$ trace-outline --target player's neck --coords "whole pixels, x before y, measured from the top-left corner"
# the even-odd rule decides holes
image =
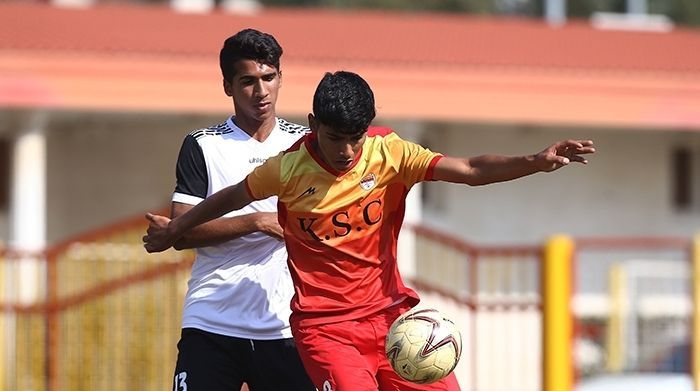
[[[235,116],[233,121],[237,127],[238,127],[246,133],[252,138],[262,142],[267,138],[274,128],[276,124],[276,117],[272,116],[260,121],[248,118]]]

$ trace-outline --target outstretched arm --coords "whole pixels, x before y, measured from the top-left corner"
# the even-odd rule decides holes
[[[201,224],[222,216],[230,211],[239,209],[250,203],[252,199],[246,190],[244,181],[225,188],[212,195],[185,213],[172,220],[164,216],[154,215],[149,213],[145,215],[149,222],[149,227],[146,234],[143,238],[145,249],[149,252],[161,252],[172,246],[189,230]]]
[[[468,184],[474,186],[512,180],[539,172],[548,172],[556,170],[572,162],[587,163],[587,161],[582,155],[596,152],[591,140],[566,140],[553,144],[537,154],[513,157],[497,155],[485,155],[468,158],[456,158],[446,157],[441,159],[434,168],[433,179],[443,181]]]
[[[238,216],[218,218],[197,226],[185,232],[181,238],[175,243],[173,247],[178,250],[217,245],[236,238],[256,232],[262,232],[272,237],[282,239],[283,231],[277,220],[277,213],[273,212],[256,212]],[[194,207],[191,205],[177,202],[173,202],[171,209],[171,218],[175,218],[184,214]]]

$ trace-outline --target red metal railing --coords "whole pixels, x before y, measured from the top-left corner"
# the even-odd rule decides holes
[[[0,291],[0,346],[16,353],[14,357],[0,356],[0,391],[27,389],[42,391],[58,391],[78,389],[121,390],[161,390],[170,388],[176,343],[179,337],[180,314],[192,253],[172,251],[156,255],[145,254],[141,246],[141,237],[146,227],[145,219],[139,216],[62,242],[42,252],[34,252],[0,249],[0,278],[7,280],[20,262],[37,262],[44,268],[46,277],[41,292],[43,298],[31,303],[21,303],[6,289]],[[541,323],[542,246],[480,246],[424,226],[407,226],[402,235],[415,235],[415,267],[408,279],[427,303],[453,311],[464,329],[465,355],[456,372],[464,390],[492,390],[533,391],[541,389],[542,366]],[[577,238],[574,297],[585,293],[587,284],[607,279],[606,262],[644,257],[681,261],[689,259],[690,239],[681,237],[605,238]],[[577,321],[575,330],[582,331],[582,318]]]

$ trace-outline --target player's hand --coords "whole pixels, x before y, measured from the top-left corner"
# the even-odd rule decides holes
[[[535,164],[540,171],[548,172],[556,170],[572,162],[576,162],[584,164],[589,162],[581,155],[594,153],[595,149],[592,140],[564,140],[556,143],[543,150],[535,156]]]
[[[150,253],[157,252],[161,252],[172,246],[176,240],[168,231],[168,229],[171,219],[165,216],[155,215],[151,213],[147,213],[145,216],[149,223],[146,235],[142,239],[144,243],[144,248]]]
[[[259,231],[264,233],[275,238],[283,239],[283,228],[280,226],[277,213],[273,212],[260,212],[256,214],[256,223]]]

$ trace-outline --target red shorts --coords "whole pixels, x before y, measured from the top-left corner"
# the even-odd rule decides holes
[[[408,382],[395,373],[385,355],[385,338],[392,323],[398,316],[410,308],[406,305],[395,305],[376,314],[360,319],[300,328],[292,322],[294,338],[303,363],[308,374],[319,391],[350,391],[429,390],[456,391],[460,389],[454,373],[435,383],[424,385]]]

